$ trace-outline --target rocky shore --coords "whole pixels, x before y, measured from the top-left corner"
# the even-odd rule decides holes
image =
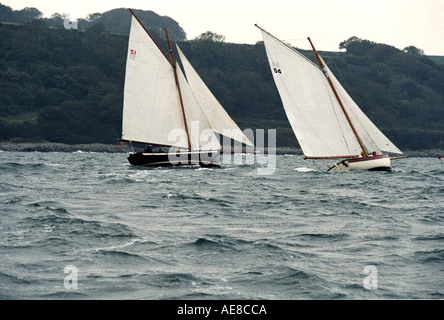
[[[0,150],[3,151],[30,152],[75,152],[79,151],[86,152],[120,153],[126,153],[131,151],[131,149],[127,144],[120,146],[117,144],[113,145],[96,143],[92,144],[77,144],[73,145],[58,143],[47,142],[27,143],[0,142]],[[444,157],[444,150],[440,149],[433,149],[429,150],[417,150],[405,151],[405,154],[411,157],[437,157],[441,156]],[[297,148],[283,147],[278,147],[276,150],[276,154],[295,154],[302,155],[301,150]]]
[[[79,144],[71,145],[67,144],[46,142],[38,143],[22,143],[0,142],[0,150],[5,151],[32,152],[75,152],[79,151],[86,152],[93,152],[116,153],[125,153],[129,151],[128,147],[116,145],[100,144],[97,143],[93,144]]]

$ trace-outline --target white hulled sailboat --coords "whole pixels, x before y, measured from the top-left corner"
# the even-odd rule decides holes
[[[339,171],[368,170],[391,170],[391,159],[405,158],[403,156],[390,158],[388,154],[401,155],[402,153],[370,120],[361,110],[344,89],[329,69],[316,50],[310,39],[308,39],[312,47],[319,65],[315,64],[299,52],[256,25],[261,30],[270,67],[288,119],[301,147],[306,159],[345,159],[329,167],[328,172]]]

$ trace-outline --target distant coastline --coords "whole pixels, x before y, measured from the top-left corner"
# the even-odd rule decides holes
[[[60,143],[46,142],[40,142],[36,143],[24,142],[17,143],[11,142],[0,142],[0,151],[25,152],[75,152],[79,151],[84,152],[118,153],[127,153],[131,151],[131,148],[127,145],[120,146],[117,144],[102,144],[98,143],[88,144],[76,144],[72,145]],[[431,149],[429,150],[417,150],[405,151],[405,154],[411,157],[433,157],[444,156],[444,150],[440,149]],[[300,148],[282,147],[276,147],[276,154],[293,154],[302,155]]]
[[[60,143],[46,142],[31,143],[29,142],[14,143],[12,142],[0,142],[0,150],[5,151],[28,152],[74,152],[78,151],[87,152],[93,152],[116,153],[125,153],[129,151],[127,147],[123,146],[115,145],[103,144],[96,143],[92,144],[77,144],[73,145]]]

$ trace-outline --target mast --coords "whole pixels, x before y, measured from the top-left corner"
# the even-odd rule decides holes
[[[178,91],[181,107],[184,122],[185,130],[187,135],[187,139],[190,152],[191,150],[191,145],[190,136],[187,123],[182,96],[178,77],[177,73],[176,64],[173,53],[167,29],[165,27],[165,31],[168,44],[169,52],[170,53],[172,66],[174,70],[175,79]]]
[[[338,101],[341,108],[359,144],[366,157],[368,156],[368,154],[356,130],[353,125],[349,116],[336,90],[327,72],[323,63],[312,42],[310,38],[308,36],[308,40],[314,52],[322,70],[327,79],[330,86],[335,96]]]

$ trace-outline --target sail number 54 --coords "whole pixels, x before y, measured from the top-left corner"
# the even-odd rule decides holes
[[[274,73],[278,73],[281,74],[282,73],[280,68],[273,68]]]

